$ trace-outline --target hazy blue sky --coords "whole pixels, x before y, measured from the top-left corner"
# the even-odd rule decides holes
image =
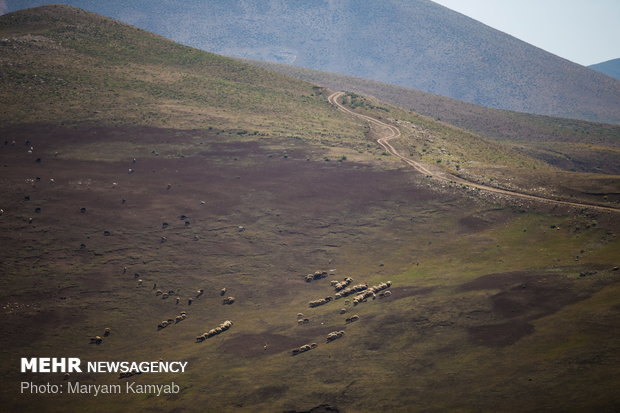
[[[589,65],[620,57],[620,0],[432,0],[438,3],[549,52],[583,65]]]

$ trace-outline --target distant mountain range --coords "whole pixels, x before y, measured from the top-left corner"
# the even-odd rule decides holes
[[[620,81],[558,57],[428,0],[355,0],[330,1],[326,0],[298,1],[277,0],[258,2],[249,0],[171,1],[156,2],[141,0],[129,2],[119,1],[68,0],[67,3],[124,21],[188,45],[225,55],[285,63],[381,81],[496,108],[602,122],[620,123]]]
[[[614,59],[588,66],[590,68],[613,77],[620,79],[620,58]]]

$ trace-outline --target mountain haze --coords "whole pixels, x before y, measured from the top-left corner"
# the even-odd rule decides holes
[[[95,2],[87,0],[76,0],[68,2],[130,23],[191,46],[226,55],[285,63],[386,82],[491,107],[540,114],[612,123],[620,123],[620,81],[558,57],[428,0],[396,1],[336,1],[318,0],[299,2],[279,0],[260,2],[245,0],[216,0],[206,3],[195,0],[184,1],[181,8],[174,2]]]
[[[588,66],[588,67],[592,69],[613,77],[619,79],[620,79],[620,58],[614,59]]]

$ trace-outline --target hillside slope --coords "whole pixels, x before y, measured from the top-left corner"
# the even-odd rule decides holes
[[[410,167],[377,143],[388,128],[403,135],[390,141],[399,152],[438,171],[452,170],[492,184],[525,188],[543,196],[588,197],[599,203],[619,203],[620,192],[603,185],[585,185],[580,192],[554,185],[560,175],[568,181],[585,183],[573,173],[564,172],[502,144],[436,120],[359,94],[337,92],[184,46],[101,16],[64,6],[50,6],[0,16],[0,192],[0,298],[3,327],[0,342],[0,410],[10,412],[149,412],[470,411],[552,410],[611,411],[619,404],[618,350],[620,337],[620,222],[615,211],[508,197],[433,178]],[[126,377],[116,372],[20,373],[20,357],[80,357],[83,366],[90,361],[187,362],[183,373],[152,372]],[[336,289],[335,282],[353,283],[366,297]],[[25,383],[38,389],[58,386],[63,394],[21,390]],[[112,385],[121,387],[115,394],[93,393]],[[327,101],[337,95],[346,114]],[[158,395],[154,386],[179,386]],[[69,383],[84,390],[69,395]]]
[[[390,84],[328,72],[263,61],[242,59],[257,66],[301,79],[336,90],[347,90],[376,97],[382,101],[431,117],[486,137],[506,143],[544,161],[568,171],[593,172],[605,174],[620,174],[620,126],[616,125],[529,114],[489,108],[462,101]]]
[[[182,7],[141,0],[136,2],[93,2],[85,0],[75,0],[67,2],[134,24],[185,44],[221,54],[291,64],[386,82],[491,107],[531,113],[620,124],[620,81],[560,58],[427,0],[403,1],[338,1],[290,2],[282,0],[258,3],[246,0],[219,0],[210,2],[208,7],[198,0],[184,1]]]
[[[587,66],[592,69],[613,77],[619,79],[620,79],[620,58],[614,59],[596,64]]]
[[[359,129],[351,120],[334,112],[326,102],[321,90],[305,82],[237,62],[231,59],[183,46],[153,34],[102,16],[67,6],[50,6],[6,14],[0,20],[0,66],[1,121],[4,126],[21,123],[45,122],[69,124],[97,123],[111,125],[146,125],[159,127],[231,129],[233,133],[268,134],[272,136],[301,136],[307,139],[316,139],[327,132],[337,138],[352,137]]]

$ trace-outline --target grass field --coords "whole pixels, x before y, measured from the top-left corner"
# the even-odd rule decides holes
[[[3,105],[0,150],[0,274],[0,300],[4,324],[0,342],[1,380],[0,401],[5,411],[224,411],[469,411],[612,410],[617,405],[620,293],[620,222],[616,215],[500,199],[460,188],[440,185],[376,149],[375,130],[330,106],[324,89],[170,43],[138,31],[62,6],[0,18],[2,37],[38,35],[60,42],[76,60],[70,85],[58,86],[59,101],[48,86],[35,90],[33,78],[54,55],[30,43],[1,52],[15,64],[2,79],[2,96],[24,96]],[[411,139],[398,143],[434,152],[420,155],[425,162],[442,155],[442,163],[470,168],[477,159],[481,172],[496,164],[526,182],[526,170],[554,172],[555,168],[504,146],[365,97],[358,110],[396,122]],[[121,380],[114,374],[73,374],[68,380],[85,384],[177,383],[182,391],[171,395],[19,395],[20,381],[66,383],[62,374],[19,374],[19,358],[24,357],[79,357],[83,360],[181,360],[190,363],[185,374],[144,374]],[[353,277],[353,284],[392,281],[391,295],[355,305],[343,298],[312,309],[308,302],[336,294],[329,281]],[[235,324],[227,331],[197,344],[195,337],[229,319]],[[158,324],[186,310],[188,319],[157,331]],[[303,278],[317,270],[329,271],[329,277],[308,283]],[[33,74],[22,89],[11,89],[18,74]],[[291,349],[315,342],[318,348],[292,357]],[[113,332],[98,345],[88,343],[91,336],[102,335],[106,327]],[[233,305],[222,305],[221,288],[237,299]],[[344,329],[344,337],[326,344],[327,333]],[[114,50],[97,49],[90,32]],[[175,291],[169,299],[156,295],[156,289]],[[148,45],[148,52],[137,61],[134,52]],[[586,185],[577,196],[586,198],[594,185]],[[298,326],[300,311],[310,322]],[[599,188],[614,203],[613,191]],[[358,314],[359,321],[347,324],[344,320]],[[159,83],[170,78],[170,90]],[[89,22],[88,29],[71,21]]]

